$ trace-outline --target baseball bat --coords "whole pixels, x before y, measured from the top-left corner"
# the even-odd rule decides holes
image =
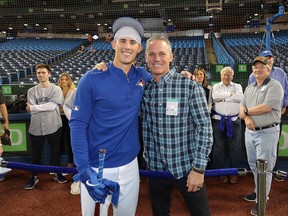
[[[99,164],[97,177],[99,182],[102,182],[103,178],[103,174],[104,164],[105,158],[107,151],[106,149],[100,149],[98,150],[99,158]],[[97,203],[95,205],[95,212],[94,216],[100,216],[100,205],[101,204]]]

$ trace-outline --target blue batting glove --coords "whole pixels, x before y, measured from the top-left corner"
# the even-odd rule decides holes
[[[120,191],[120,185],[116,182],[110,180],[104,179],[103,179],[102,183],[106,186],[105,188],[107,192],[108,195],[112,195],[111,203],[115,206],[117,207],[119,199]]]
[[[100,182],[99,182],[97,178],[97,173],[91,168],[87,168],[83,173],[79,174],[80,181],[84,184],[88,192],[95,202],[98,202],[104,204],[105,202],[105,200],[108,194],[105,188],[106,186]]]

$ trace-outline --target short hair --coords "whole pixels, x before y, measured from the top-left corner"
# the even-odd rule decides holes
[[[37,64],[35,68],[36,71],[41,68],[43,68],[47,69],[50,74],[51,72],[50,67],[48,65],[41,63],[42,64]]]
[[[232,75],[234,75],[234,71],[232,67],[227,66],[223,68],[220,73],[221,75],[225,72],[229,72],[228,71],[232,72]]]
[[[265,64],[267,65],[263,64],[268,70],[270,72],[272,68],[272,67],[267,64]],[[254,69],[254,67],[256,66],[252,65],[252,69]]]
[[[148,49],[149,43],[154,41],[156,40],[160,40],[166,42],[167,46],[168,44],[169,50],[171,53],[172,51],[171,44],[169,39],[167,37],[159,35],[155,36],[153,36],[148,39],[146,43],[146,48],[145,53],[147,53]]]

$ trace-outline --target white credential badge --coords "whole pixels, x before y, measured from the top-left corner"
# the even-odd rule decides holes
[[[178,99],[167,99],[166,111],[166,115],[168,115],[177,116],[178,114]]]

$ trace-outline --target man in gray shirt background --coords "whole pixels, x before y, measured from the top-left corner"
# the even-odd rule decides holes
[[[269,77],[270,66],[268,64],[267,57],[257,56],[253,62],[253,71],[256,81],[248,86],[245,90],[243,100],[240,107],[240,116],[245,122],[246,127],[245,134],[245,143],[248,161],[251,170],[256,170],[256,160],[261,159],[266,160],[268,164],[268,170],[272,171],[276,161],[277,153],[277,145],[279,138],[280,129],[279,124],[281,120],[281,111],[282,107],[281,105],[284,94],[283,89],[279,82]],[[255,202],[257,195],[257,173],[253,172],[255,188],[253,193],[245,196],[244,198],[246,201]],[[268,196],[271,188],[272,177],[272,173],[268,171],[266,181],[266,200],[268,200]],[[251,209],[251,215],[257,215],[258,208],[257,203]]]
[[[27,93],[27,102],[26,111],[31,113],[31,119],[29,128],[29,132],[31,143],[31,158],[32,164],[40,164],[43,147],[45,146],[46,138],[50,146],[51,155],[50,159],[51,165],[55,166],[59,166],[61,157],[61,135],[62,123],[59,109],[59,105],[61,105],[63,100],[63,96],[61,88],[54,84],[50,83],[49,78],[51,74],[49,66],[42,64],[38,64],[36,67],[36,74],[39,81],[39,84],[29,89]],[[34,170],[31,177],[27,183],[25,187],[26,190],[33,189],[39,181],[37,174]],[[58,183],[63,183],[67,182],[66,178],[60,173],[54,175],[54,180],[60,182]]]

